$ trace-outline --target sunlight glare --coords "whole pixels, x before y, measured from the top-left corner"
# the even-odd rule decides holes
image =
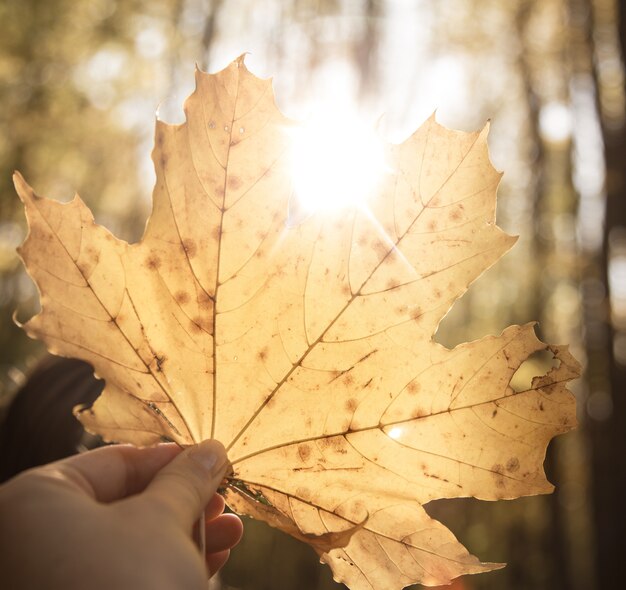
[[[402,433],[402,428],[397,426],[396,426],[385,432],[391,438],[395,440],[399,439]]]
[[[327,111],[315,117],[293,134],[292,169],[295,195],[307,213],[356,206],[362,206],[378,187],[385,169],[384,148],[383,143],[373,128],[346,109],[342,111]]]

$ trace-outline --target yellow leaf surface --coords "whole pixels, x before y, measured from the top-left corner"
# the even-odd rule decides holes
[[[501,567],[472,557],[445,526],[429,517],[422,506],[432,499],[470,496],[490,500],[551,492],[542,467],[548,441],[575,426],[574,401],[565,384],[579,375],[579,366],[565,348],[540,343],[529,323],[449,350],[433,341],[434,332],[453,303],[484,270],[496,262],[515,242],[495,225],[496,190],[500,177],[487,156],[487,130],[469,134],[446,129],[431,118],[404,143],[387,147],[390,172],[367,207],[315,213],[298,224],[287,223],[293,193],[289,157],[291,123],[276,108],[270,81],[253,77],[240,58],[214,76],[197,71],[195,91],[185,103],[186,123],[176,126],[157,122],[154,161],[157,176],[152,214],[141,242],[128,245],[98,225],[78,195],[67,205],[36,196],[18,173],[14,182],[26,209],[30,232],[20,252],[40,291],[42,311],[24,325],[29,335],[44,340],[52,353],[88,360],[107,386],[93,407],[77,412],[86,427],[110,440],[146,445],[168,438],[184,445],[212,437],[225,443],[233,469],[226,486],[226,501],[236,511],[257,517],[312,545],[340,581],[355,589],[393,590],[412,584],[443,585],[457,576]],[[521,392],[510,387],[512,376],[531,354],[544,350],[552,352],[556,366]]]

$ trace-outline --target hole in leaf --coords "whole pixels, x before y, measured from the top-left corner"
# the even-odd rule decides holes
[[[549,350],[541,350],[533,353],[521,364],[513,375],[510,381],[511,388],[517,393],[531,389],[533,377],[545,375],[552,369],[558,367],[560,363]]]

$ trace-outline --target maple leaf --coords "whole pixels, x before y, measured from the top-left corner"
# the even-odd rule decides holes
[[[495,226],[496,189],[501,176],[489,162],[486,130],[469,134],[443,128],[432,117],[404,143],[387,147],[391,170],[367,207],[315,213],[298,225],[287,223],[292,190],[289,161],[291,123],[276,108],[270,81],[254,77],[240,58],[214,76],[197,71],[195,91],[185,103],[186,123],[176,126],[157,122],[153,157],[157,178],[150,219],[141,242],[129,245],[94,223],[91,213],[78,196],[66,205],[36,196],[18,173],[14,182],[26,209],[30,231],[20,253],[41,294],[42,311],[24,325],[29,335],[44,340],[52,353],[86,359],[107,385],[93,407],[77,410],[85,427],[109,440],[149,445],[165,438],[184,445],[212,437],[225,443],[233,469],[225,485],[225,499],[235,511],[257,517],[311,544],[339,581],[354,589],[397,589],[413,583],[443,585],[456,576],[498,568],[469,554],[446,527],[428,516],[422,505],[434,499],[472,496],[490,501],[552,491],[541,467],[550,438],[575,426],[574,400],[565,385],[581,371],[566,347],[545,345],[536,338],[532,324],[507,328],[503,333],[448,349],[433,341],[438,324],[469,285],[516,241]],[[533,352],[551,351],[556,365],[524,391],[514,391],[509,382]]]

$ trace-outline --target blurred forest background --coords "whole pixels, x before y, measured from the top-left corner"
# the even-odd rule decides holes
[[[455,581],[454,589],[592,590],[624,587],[623,558],[626,529],[626,387],[626,142],[623,53],[626,36],[626,0],[124,0],[2,0],[0,8],[0,402],[5,405],[44,351],[12,322],[13,311],[23,320],[37,310],[37,294],[14,251],[26,234],[23,214],[11,183],[11,171],[19,169],[40,194],[66,201],[77,190],[93,210],[97,221],[125,239],[137,240],[149,213],[153,173],[150,158],[155,111],[168,122],[181,122],[183,98],[193,90],[193,64],[214,72],[247,50],[247,67],[259,76],[274,76],[278,104],[287,115],[298,118],[318,100],[351,100],[380,123],[387,137],[396,142],[406,137],[436,109],[441,124],[470,131],[491,120],[490,149],[495,166],[506,172],[499,190],[498,223],[508,232],[522,236],[513,251],[477,281],[442,324],[437,339],[447,345],[502,331],[508,324],[540,320],[538,334],[549,342],[568,342],[585,365],[585,375],[575,386],[581,428],[552,442],[545,466],[557,489],[553,495],[490,503],[472,500],[436,501],[426,508],[448,525],[470,550],[484,560],[509,562],[505,570]],[[258,523],[246,523],[246,535],[215,587],[227,589],[317,590],[339,588],[311,550]]]

